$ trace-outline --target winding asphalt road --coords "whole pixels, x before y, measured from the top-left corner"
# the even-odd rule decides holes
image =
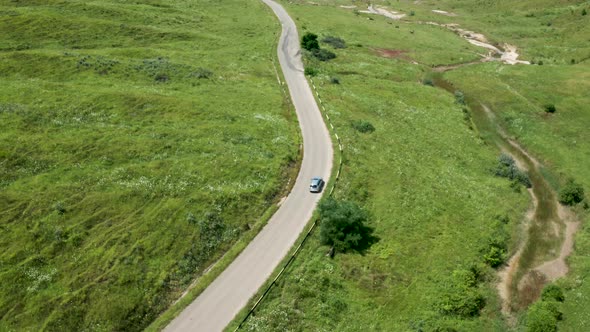
[[[333,160],[333,151],[330,136],[303,72],[303,67],[300,56],[299,39],[295,24],[283,7],[271,0],[261,0],[272,9],[281,22],[282,32],[278,47],[278,56],[300,124],[304,146],[304,153],[301,168],[292,191],[262,230],[235,260],[189,306],[166,327],[164,331],[200,331],[207,332],[222,331],[268,278],[293,245],[309,220],[321,195],[309,193],[309,180],[316,175],[325,179],[329,178]]]

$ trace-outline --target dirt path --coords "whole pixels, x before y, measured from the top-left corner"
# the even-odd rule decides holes
[[[542,209],[547,207],[540,206],[539,194],[536,190],[528,189],[533,205],[526,214],[523,232],[526,236],[519,249],[510,259],[506,267],[498,272],[500,281],[496,287],[502,300],[502,312],[508,317],[510,322],[515,323],[512,313],[512,300],[516,297],[520,305],[531,303],[538,297],[543,286],[547,283],[565,276],[569,270],[565,260],[572,253],[574,242],[574,236],[579,226],[574,214],[558,202],[556,194],[552,193],[549,203],[544,196],[544,204],[552,204],[557,211],[557,216],[543,213]],[[557,257],[525,271],[521,271],[520,260],[525,249],[531,240],[528,235],[530,226],[534,223],[545,228],[544,235],[558,240],[563,236],[563,241],[559,249]],[[511,153],[519,168],[540,174],[541,163],[516,142],[508,137],[505,131],[500,126],[496,126],[496,130],[503,140],[519,153]],[[495,115],[487,106],[482,104],[482,108],[492,123],[496,123]],[[544,182],[543,187],[547,190],[553,190]],[[519,280],[515,280],[520,271],[522,276]],[[538,176],[538,181],[545,181],[542,176]],[[509,153],[506,148],[502,148],[505,153]],[[512,294],[516,290],[518,294]]]
[[[519,55],[516,46],[508,44],[504,44],[498,47],[491,44],[483,34],[460,28],[459,24],[453,23],[447,24],[443,24],[435,22],[419,22],[425,24],[438,26],[446,28],[452,31],[472,44],[479,47],[485,48],[488,52],[486,55],[479,54],[484,58],[482,62],[491,61],[500,61],[506,64],[514,65],[517,64],[530,64],[529,61],[518,60]]]
[[[576,218],[574,214],[566,208],[560,205],[558,212],[561,220],[565,222],[565,236],[560,251],[559,257],[553,260],[544,263],[533,270],[535,270],[543,274],[549,281],[553,281],[562,277],[568,273],[569,269],[565,261],[568,256],[572,253],[574,244],[574,237],[581,223]]]
[[[361,13],[365,13],[381,15],[389,18],[395,20],[399,20],[406,16],[406,14],[399,13],[395,11],[391,11],[381,7],[375,7],[371,4],[372,5],[369,5],[367,10],[360,11]]]

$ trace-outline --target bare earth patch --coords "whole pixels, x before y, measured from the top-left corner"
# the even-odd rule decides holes
[[[483,55],[484,61],[492,61],[498,59],[504,63],[512,65],[519,64],[531,64],[528,61],[518,60],[519,55],[515,46],[507,44],[504,44],[499,47],[492,45],[484,35],[476,32],[460,28],[458,24],[455,23],[443,24],[435,22],[425,22],[425,24],[434,25],[444,27],[454,32],[466,40],[473,45],[487,49],[489,54]]]
[[[386,49],[376,48],[378,49],[374,49],[377,54],[382,57],[389,58],[394,58],[406,60],[414,64],[419,64],[410,57],[406,55],[407,51],[403,50]]]
[[[394,20],[399,20],[406,16],[406,14],[395,12],[397,11],[391,11],[381,7],[374,7],[373,5],[369,5],[367,10],[361,11],[359,12],[364,13],[375,14],[384,16]]]
[[[544,275],[549,281],[553,281],[562,277],[568,273],[569,269],[566,263],[566,258],[572,253],[574,244],[574,236],[580,225],[580,222],[576,219],[574,214],[565,207],[560,205],[558,208],[558,213],[560,218],[565,224],[565,229],[564,240],[561,247],[559,257],[553,260],[546,262],[534,269]]]
[[[446,11],[440,10],[432,10],[432,12],[443,15],[452,17],[457,16],[455,13],[451,13]]]

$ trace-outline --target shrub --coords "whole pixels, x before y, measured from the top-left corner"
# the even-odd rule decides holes
[[[495,176],[505,177],[511,180],[516,180],[527,188],[531,188],[532,184],[526,172],[520,170],[516,165],[514,159],[510,156],[503,153],[498,159],[498,164],[494,172]]]
[[[335,77],[331,77],[330,82],[333,84],[340,84],[340,82],[339,78]]]
[[[582,186],[574,181],[573,179],[569,179],[565,186],[560,190],[559,195],[559,200],[562,204],[571,206],[581,202],[584,200],[584,190]]]
[[[323,61],[327,61],[336,58],[336,54],[328,50],[322,49],[316,49],[312,51],[312,53],[318,60]]]
[[[319,46],[318,37],[316,34],[308,32],[302,37],[301,46],[303,49],[308,50],[308,51],[319,50]]]
[[[554,113],[556,112],[556,108],[554,104],[546,104],[544,107],[545,112],[548,113]]]
[[[557,323],[563,317],[557,306],[557,303],[553,301],[540,301],[533,304],[529,309],[526,316],[526,332],[553,332],[557,331]]]
[[[434,86],[434,83],[432,79],[430,78],[425,78],[424,80],[423,78],[422,84],[425,85],[430,86]]]
[[[365,120],[359,120],[357,121],[353,121],[352,123],[352,127],[356,130],[362,133],[371,133],[375,131],[375,127],[369,122]]]
[[[374,230],[364,225],[368,218],[367,213],[356,204],[352,202],[344,201],[338,201],[330,197],[320,202],[318,209],[321,223],[320,226],[320,244],[332,246],[336,251],[345,252],[349,250],[353,250],[362,251],[370,246],[377,239],[371,235]]]
[[[324,38],[323,37],[322,42],[331,45],[333,48],[337,49],[341,49],[346,48],[346,44],[344,40],[340,38],[331,36],[328,36]]]
[[[581,13],[582,16],[586,16],[587,14],[587,10],[584,8]]]
[[[313,77],[317,75],[317,73],[318,73],[316,69],[311,67],[307,67],[304,69],[304,73],[305,75]]]
[[[505,228],[503,221],[499,220],[494,221],[494,225],[495,229],[493,234],[489,237],[487,242],[487,246],[482,249],[484,262],[493,268],[495,268],[501,265],[506,261],[507,257],[507,244],[509,239],[509,235]]]
[[[415,11],[410,11],[409,16],[415,16]]]
[[[157,73],[154,78],[156,82],[164,83],[168,81],[169,79],[169,75],[165,73]]]
[[[207,69],[203,68],[198,68],[197,70],[190,74],[193,76],[200,79],[209,79],[213,74],[213,72]]]
[[[563,302],[565,299],[563,292],[563,290],[558,286],[554,284],[549,284],[544,288],[542,292],[542,296],[541,296],[543,301],[552,301]]]
[[[484,298],[477,288],[477,277],[472,270],[455,270],[447,284],[447,286],[435,307],[441,314],[458,316],[465,318],[477,316],[485,304]]]
[[[455,101],[457,104],[464,105],[465,103],[464,95],[462,91],[457,90],[454,94],[455,96]]]
[[[495,246],[490,246],[489,249],[488,253],[484,255],[484,262],[493,268],[495,268],[503,264],[506,260],[506,251],[503,249],[499,248]]]

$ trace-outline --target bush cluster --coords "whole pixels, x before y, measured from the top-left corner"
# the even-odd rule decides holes
[[[315,49],[312,51],[312,55],[321,61],[327,61],[336,58],[336,54],[328,50],[324,49]]]
[[[322,42],[330,45],[334,48],[337,49],[341,49],[346,48],[346,44],[344,40],[338,37],[330,36],[328,36],[324,38],[323,37]]]
[[[328,50],[322,49],[320,48],[317,35],[313,33],[307,32],[302,38],[301,43],[301,47],[311,53],[311,55],[321,61],[327,61],[335,58],[336,54]],[[334,38],[333,36],[328,38]],[[331,40],[333,39],[328,39]]]
[[[559,200],[562,204],[571,206],[581,202],[584,200],[584,190],[581,184],[577,183],[572,179],[569,179],[565,186],[560,190],[559,195]]]
[[[353,121],[351,124],[354,129],[362,133],[371,133],[375,131],[375,127],[368,121],[364,120],[356,120],[358,121]]]
[[[485,300],[478,288],[478,275],[474,269],[460,269],[454,271],[451,278],[446,283],[446,287],[441,297],[435,306],[436,310],[442,314],[446,315],[455,316],[466,318],[477,316],[485,304]]]
[[[561,302],[565,300],[562,289],[559,286],[551,284],[544,288],[541,300],[535,303],[528,309],[526,317],[526,332],[552,332],[557,331],[557,327],[558,321],[562,320],[562,313],[559,308]]]
[[[482,248],[483,258],[485,263],[493,268],[496,268],[503,264],[507,259],[508,245],[509,235],[504,225],[509,222],[508,217],[497,217],[497,220],[493,222],[494,231],[490,237],[488,238],[486,246]]]
[[[517,167],[515,162],[513,158],[509,155],[502,153],[498,159],[498,163],[494,173],[497,176],[504,177],[522,184],[523,185],[528,188],[531,188],[532,186],[530,179],[527,173],[521,170]]]

